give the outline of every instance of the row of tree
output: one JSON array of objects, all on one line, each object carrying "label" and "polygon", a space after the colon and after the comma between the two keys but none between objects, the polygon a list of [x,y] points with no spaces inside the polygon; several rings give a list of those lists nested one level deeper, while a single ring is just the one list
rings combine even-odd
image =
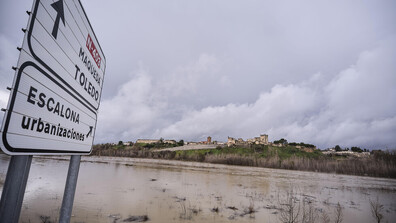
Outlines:
[{"label": "row of tree", "polygon": [[[176,144],[172,144],[167,142],[165,142],[163,138],[159,138],[161,139],[156,143],[147,143],[143,145],[141,145],[145,148],[165,148],[170,147],[183,146],[184,144],[184,140],[179,140],[181,141],[176,142]],[[123,141],[119,141],[118,144],[118,146],[122,146],[124,145]],[[132,144],[131,147],[133,144],[132,142]]]},{"label": "row of tree", "polygon": [[[161,138],[158,143],[148,144],[143,145],[143,147],[148,148],[160,148],[176,146],[183,146],[184,144],[184,140],[181,140],[174,144],[165,143],[163,138]],[[308,148],[315,148],[315,145],[311,144],[307,144],[303,142],[298,143],[294,142],[289,143],[286,139],[282,138],[281,139],[273,141],[274,144],[280,144],[286,146],[288,145],[293,146],[300,146]],[[337,144],[334,148],[336,152],[345,151],[350,151],[360,153],[365,152],[369,152],[370,151],[365,148],[363,149],[359,147],[355,146],[354,146],[350,148],[342,148],[338,145]],[[117,145],[122,146],[123,145],[123,141],[119,141]]]},{"label": "row of tree", "polygon": [[286,139],[282,138],[280,140],[276,140],[272,143],[277,144],[281,144],[287,146],[285,145],[296,146],[300,146],[310,148],[315,148],[315,145],[311,144],[307,144],[303,142],[298,143],[294,142],[287,143],[289,142]]},{"label": "row of tree", "polygon": [[343,151],[349,151],[361,153],[364,152],[368,152],[368,150],[364,148],[364,149],[359,148],[361,147],[355,147],[354,145],[354,147],[342,149],[339,145],[336,145],[334,148],[336,152]]},{"label": "row of tree", "polygon": [[[315,148],[315,145],[311,144],[307,144],[303,142],[299,143],[294,142],[288,143],[288,141],[286,139],[282,138],[278,140],[276,140],[272,143],[277,144],[281,144],[285,146],[287,145],[294,146],[300,146],[310,148]],[[360,153],[365,152],[369,152],[369,150],[360,148],[361,147],[354,146],[350,148],[342,148],[338,145],[337,144],[334,148],[336,152],[343,151],[350,151]]]}]

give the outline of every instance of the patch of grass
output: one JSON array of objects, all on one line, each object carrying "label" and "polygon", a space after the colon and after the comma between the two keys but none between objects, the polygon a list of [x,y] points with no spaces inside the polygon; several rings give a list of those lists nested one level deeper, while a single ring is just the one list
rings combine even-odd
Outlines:
[{"label": "patch of grass", "polygon": [[176,151],[176,157],[185,158],[190,158],[203,156],[208,155],[231,155],[229,154],[238,155],[244,157],[267,158],[278,156],[282,160],[288,159],[293,157],[306,158],[318,158],[324,155],[318,150],[313,151],[315,152],[307,152],[297,148],[295,146],[277,147],[270,146],[266,145],[254,145],[250,147],[227,147],[220,149],[210,149],[192,150]]},{"label": "patch of grass", "polygon": [[290,158],[294,156],[302,158],[318,158],[324,155],[318,150],[314,150],[313,152],[307,152],[297,148],[294,146],[287,146],[283,147],[275,148],[277,149],[279,158],[283,160],[286,159]]}]

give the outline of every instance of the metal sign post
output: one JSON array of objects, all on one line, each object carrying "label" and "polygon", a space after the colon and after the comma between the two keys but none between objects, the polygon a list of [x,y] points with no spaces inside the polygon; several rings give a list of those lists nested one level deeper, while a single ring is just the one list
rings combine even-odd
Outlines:
[{"label": "metal sign post", "polygon": [[3,189],[0,204],[0,222],[18,222],[22,205],[29,173],[32,160],[32,155],[26,155],[24,156],[12,156],[9,165],[4,186]]},{"label": "metal sign post", "polygon": [[62,204],[62,206],[60,212],[60,218],[59,222],[62,223],[69,223],[70,221],[72,210],[74,198],[77,182],[80,164],[81,156],[79,155],[72,155],[70,161],[68,173],[65,188]]}]

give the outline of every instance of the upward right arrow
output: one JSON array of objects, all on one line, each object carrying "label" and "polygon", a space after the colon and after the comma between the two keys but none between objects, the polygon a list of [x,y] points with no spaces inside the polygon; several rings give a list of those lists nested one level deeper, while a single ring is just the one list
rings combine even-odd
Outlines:
[{"label": "upward right arrow", "polygon": [[92,135],[93,126],[89,126],[90,128],[89,132],[87,133],[86,137],[88,137],[90,133]]}]

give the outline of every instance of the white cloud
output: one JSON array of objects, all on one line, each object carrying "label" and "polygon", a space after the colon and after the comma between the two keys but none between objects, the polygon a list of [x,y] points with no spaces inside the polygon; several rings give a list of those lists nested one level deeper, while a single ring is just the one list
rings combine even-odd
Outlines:
[{"label": "white cloud", "polygon": [[[9,97],[9,93],[10,92],[6,91],[0,89],[0,108],[6,108],[7,106],[8,101]],[[4,116],[4,114],[2,111],[0,114],[0,122],[1,124]]]},{"label": "white cloud", "polygon": [[9,96],[9,91],[5,91],[0,89],[0,107],[2,108],[6,108],[8,102]]},{"label": "white cloud", "polygon": [[[348,145],[355,144],[396,147],[392,136],[395,132],[395,60],[396,6],[395,1],[371,1],[357,2],[340,0],[328,2],[309,1],[286,4],[280,1],[169,1],[153,5],[148,1],[127,1],[122,4],[114,4],[109,1],[88,1],[83,4],[108,61],[97,130],[96,141],[101,142],[151,137],[163,137],[199,140],[209,135],[218,140],[226,140],[227,135],[246,138],[262,133],[269,133],[271,139],[283,137],[293,140],[311,142],[323,147],[335,143]],[[5,0],[0,9],[0,91],[11,85],[14,73],[10,68],[17,64],[18,52],[15,48],[21,44],[23,35],[20,28],[26,27],[27,16],[24,9],[30,9],[30,3]],[[139,60],[144,62],[144,69],[139,68]],[[378,44],[387,35],[388,40]]]},{"label": "white cloud", "polygon": [[202,89],[202,86],[214,80],[215,76],[214,75],[219,68],[217,67],[219,66],[217,58],[213,55],[205,54],[201,54],[197,60],[185,66],[181,66],[177,68],[173,73],[162,78],[162,88],[171,96],[176,96],[188,94],[192,94],[197,93],[198,90]]},{"label": "white cloud", "polygon": [[16,43],[11,41],[4,35],[0,33],[0,73],[1,71],[0,80],[0,87],[3,91],[4,90],[6,86],[11,86],[12,84],[13,74],[16,72],[11,69],[12,67],[17,65],[18,54],[19,52],[16,48],[17,44]]},{"label": "white cloud", "polygon": [[98,125],[96,139],[102,142],[104,141],[131,140],[131,138],[144,138],[157,137],[156,133],[166,126],[172,124],[174,120],[180,118],[186,111],[190,110],[194,107],[192,97],[201,94],[205,81],[212,81],[218,78],[214,75],[218,67],[218,61],[214,55],[205,54],[201,54],[196,61],[192,62],[187,65],[178,67],[171,75],[166,75],[162,78],[154,78],[144,66],[140,63],[139,68],[134,77],[126,83],[122,84],[116,96],[102,101],[98,119]]},{"label": "white cloud", "polygon": [[[9,40],[6,35],[0,34],[0,108],[6,108],[8,103],[9,95],[9,91],[6,91],[6,87],[12,87],[12,80],[14,76],[15,71],[10,68],[17,65],[17,61],[19,50],[18,52],[16,48],[17,44]],[[0,123],[2,123],[4,113],[2,111],[0,114]]]},{"label": "white cloud", "polygon": [[97,133],[98,131],[97,138],[107,141],[116,140],[137,135],[142,135],[147,134],[147,130],[153,128],[161,118],[161,111],[164,110],[163,106],[165,106],[161,99],[160,95],[153,91],[155,88],[149,75],[142,69],[135,78],[122,85],[117,95],[110,100],[106,100],[102,101],[98,119],[99,119]]},{"label": "white cloud", "polygon": [[322,147],[334,146],[336,143],[344,146],[366,146],[372,148],[380,147],[396,148],[396,99],[396,90],[395,86],[396,80],[396,44],[391,41],[384,41],[375,50],[362,52],[355,64],[341,72],[328,82],[324,75],[316,74],[309,80],[298,84],[288,85],[276,85],[268,92],[263,92],[253,104],[229,104],[225,106],[208,107],[188,112],[177,122],[161,130],[156,134],[166,137],[193,139],[202,138],[208,134],[219,140],[226,140],[227,136],[243,137],[247,138],[263,133],[268,133],[273,140],[279,138],[284,137],[292,141],[302,141],[316,144]]}]

